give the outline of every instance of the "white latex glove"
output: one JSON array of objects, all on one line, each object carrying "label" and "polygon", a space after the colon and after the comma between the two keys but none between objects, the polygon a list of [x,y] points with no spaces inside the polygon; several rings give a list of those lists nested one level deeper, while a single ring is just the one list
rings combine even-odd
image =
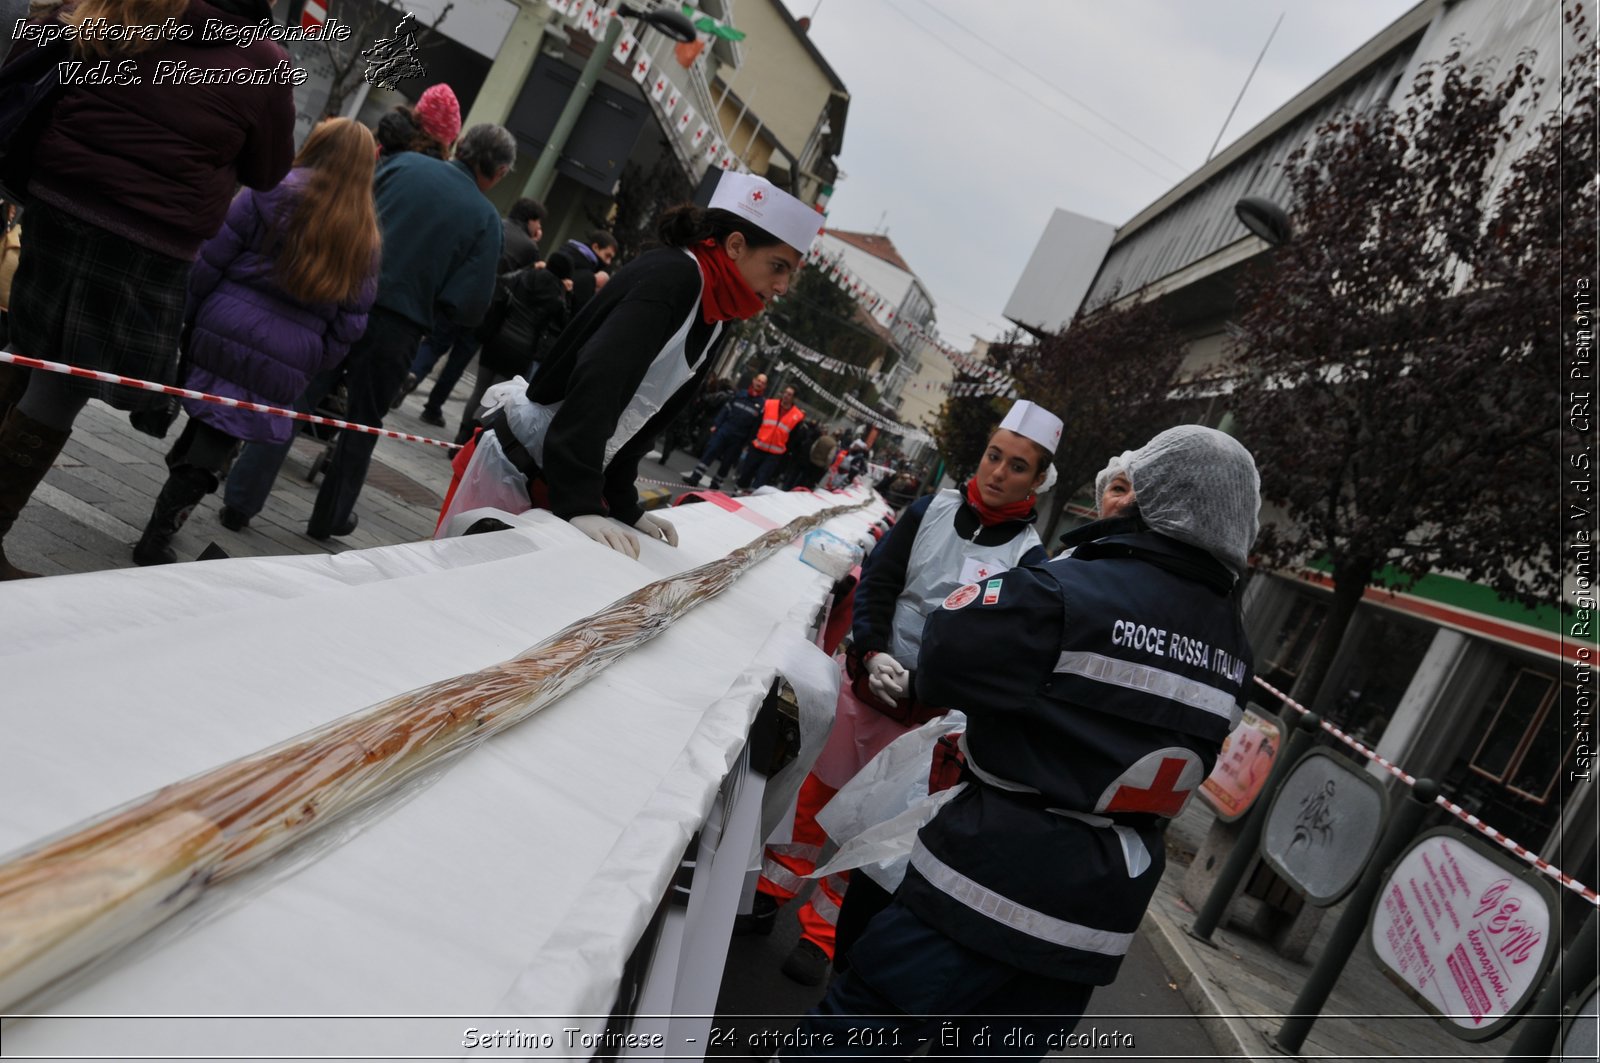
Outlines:
[{"label": "white latex glove", "polygon": [[880,652],[868,659],[865,665],[868,675],[868,687],[871,692],[890,706],[895,705],[898,698],[906,695],[909,676],[908,671],[890,655]]},{"label": "white latex glove", "polygon": [[570,523],[592,539],[618,552],[637,560],[639,555],[639,543],[635,537],[623,529],[620,523],[603,516],[592,514],[583,514],[571,518]]},{"label": "white latex glove", "polygon": [[665,541],[669,546],[676,547],[680,543],[674,526],[663,518],[645,512],[633,526],[649,537]]}]

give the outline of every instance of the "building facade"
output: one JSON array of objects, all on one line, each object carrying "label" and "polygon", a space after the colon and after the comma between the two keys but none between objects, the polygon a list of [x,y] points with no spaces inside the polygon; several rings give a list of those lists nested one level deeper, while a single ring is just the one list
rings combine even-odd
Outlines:
[{"label": "building facade", "polygon": [[[1438,573],[1399,593],[1371,587],[1347,632],[1314,709],[1415,776],[1437,779],[1452,800],[1590,885],[1596,885],[1596,790],[1588,773],[1572,771],[1579,735],[1568,719],[1576,694],[1573,664],[1593,646],[1564,638],[1560,609],[1531,610],[1501,602],[1487,587]],[[1055,289],[1076,291],[1091,263],[1093,278],[1081,298],[1089,306],[1110,298],[1159,300],[1190,341],[1177,383],[1189,400],[1186,420],[1227,428],[1227,385],[1220,378],[1240,273],[1268,247],[1237,220],[1233,205],[1248,195],[1287,204],[1290,197],[1280,164],[1332,114],[1401,103],[1422,63],[1438,60],[1465,41],[1465,62],[1535,50],[1533,75],[1559,86],[1564,56],[1561,5],[1534,0],[1426,0],[1116,231],[1101,253],[1070,226],[1053,221],[1034,256],[1048,274],[1020,283],[1006,313],[1020,324],[1058,326],[1072,318],[1068,310],[1050,317],[1046,297]],[[1328,577],[1312,567],[1300,572],[1256,572],[1246,591],[1246,615],[1260,676],[1291,695],[1312,654],[1332,596]],[[1496,164],[1503,174],[1518,148],[1513,142]]]}]

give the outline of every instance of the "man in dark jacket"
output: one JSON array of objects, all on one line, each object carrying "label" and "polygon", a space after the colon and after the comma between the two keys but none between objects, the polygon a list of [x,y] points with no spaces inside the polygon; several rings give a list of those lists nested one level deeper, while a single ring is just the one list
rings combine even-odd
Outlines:
[{"label": "man in dark jacket", "polygon": [[617,241],[613,235],[603,230],[595,230],[583,241],[571,240],[551,254],[550,259],[565,258],[571,267],[573,284],[571,295],[573,314],[580,312],[597,291],[596,272],[609,270],[617,253]]},{"label": "man in dark jacket", "polygon": [[[1042,564],[1025,565],[954,591],[927,619],[919,657],[917,696],[968,715],[961,741],[965,787],[919,831],[900,890],[850,949],[850,966],[805,1023],[810,1035],[833,1031],[837,1043],[873,1030],[870,1043],[913,1045],[939,1034],[942,1020],[989,1015],[1033,1047],[1016,1054],[1038,1058],[1048,1049],[1046,1037],[1071,1031],[1095,987],[1113,981],[1164,870],[1163,828],[1210,772],[1249,687],[1251,660],[1235,591],[1258,527],[1259,478],[1248,450],[1223,433],[1193,425],[1167,430],[1128,458],[1128,475],[1135,497],[1133,511],[1071,532],[1072,552]],[[966,1052],[980,1023],[945,1025]]]},{"label": "man in dark jacket", "polygon": [[742,450],[755,435],[761,424],[767,378],[765,373],[756,375],[746,391],[731,398],[720,409],[712,426],[712,436],[694,469],[683,477],[683,482],[697,487],[712,463],[720,461],[720,468],[710,481],[709,487],[716,491],[727,476]]},{"label": "man in dark jacket", "polygon": [[[459,143],[454,161],[445,163],[411,151],[387,159],[377,172],[374,190],[384,244],[378,292],[364,337],[353,346],[346,362],[347,419],[378,427],[402,383],[422,335],[436,329],[436,308],[453,325],[470,328],[481,320],[491,300],[501,248],[501,219],[484,194],[509,172],[517,150],[513,136],[500,125],[480,125],[468,130]],[[356,524],[354,505],[364,482],[376,438],[368,433],[340,434],[306,532],[314,539],[351,533]]]},{"label": "man in dark jacket", "polygon": [[[443,406],[481,346],[482,337],[468,330],[460,330],[443,321],[435,332],[423,340],[407,375],[400,398],[411,393],[427,377],[442,356],[445,363],[426,399],[419,418],[430,425],[444,425]],[[503,221],[503,245],[496,272],[502,277],[534,265],[540,258],[539,241],[546,209],[536,200],[523,197],[515,203]]]}]

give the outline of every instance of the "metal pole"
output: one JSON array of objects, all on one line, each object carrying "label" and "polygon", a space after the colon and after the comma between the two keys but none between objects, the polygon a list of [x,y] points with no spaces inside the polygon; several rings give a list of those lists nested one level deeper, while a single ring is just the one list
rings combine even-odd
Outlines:
[{"label": "metal pole", "polygon": [[1415,838],[1424,815],[1436,802],[1439,787],[1431,779],[1417,779],[1408,797],[1394,813],[1356,888],[1346,902],[1345,910],[1330,936],[1318,961],[1292,1006],[1291,1011],[1271,1041],[1273,1047],[1289,1055],[1298,1053],[1363,932],[1389,867]]},{"label": "metal pole", "polygon": [[1270,800],[1291,767],[1314,741],[1320,728],[1320,717],[1313,713],[1306,713],[1300,720],[1286,747],[1281,750],[1265,783],[1246,816],[1240,833],[1212,889],[1188,933],[1193,937],[1210,944],[1211,935],[1221,922],[1238,887],[1255,856]]},{"label": "metal pole", "polygon": [[1207,163],[1213,157],[1220,142],[1255,74],[1286,14],[1286,10],[1281,13],[1245,81],[1238,96],[1235,101],[1206,158]]},{"label": "metal pole", "polygon": [[1563,1006],[1569,996],[1584,989],[1595,978],[1597,967],[1597,946],[1600,942],[1596,913],[1591,910],[1573,943],[1564,952],[1549,976],[1534,1006],[1519,1023],[1518,1033],[1505,1058],[1509,1061],[1515,1059],[1544,1058],[1554,1054],[1563,1019]]},{"label": "metal pole", "polygon": [[578,81],[570,94],[565,106],[523,189],[523,196],[544,201],[554,180],[556,167],[561,151],[574,128],[599,76],[600,70],[614,49],[623,29],[622,17],[615,17],[609,22],[602,42],[597,43],[583,68]]}]

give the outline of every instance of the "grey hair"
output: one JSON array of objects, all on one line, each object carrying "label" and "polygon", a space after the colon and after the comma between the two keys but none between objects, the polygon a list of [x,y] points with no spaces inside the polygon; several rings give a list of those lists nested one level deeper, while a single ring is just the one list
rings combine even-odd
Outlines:
[{"label": "grey hair", "polygon": [[517,150],[516,139],[506,128],[500,125],[487,123],[473,126],[462,135],[455,148],[455,158],[480,175],[491,177],[503,168],[509,169],[515,161]]}]

